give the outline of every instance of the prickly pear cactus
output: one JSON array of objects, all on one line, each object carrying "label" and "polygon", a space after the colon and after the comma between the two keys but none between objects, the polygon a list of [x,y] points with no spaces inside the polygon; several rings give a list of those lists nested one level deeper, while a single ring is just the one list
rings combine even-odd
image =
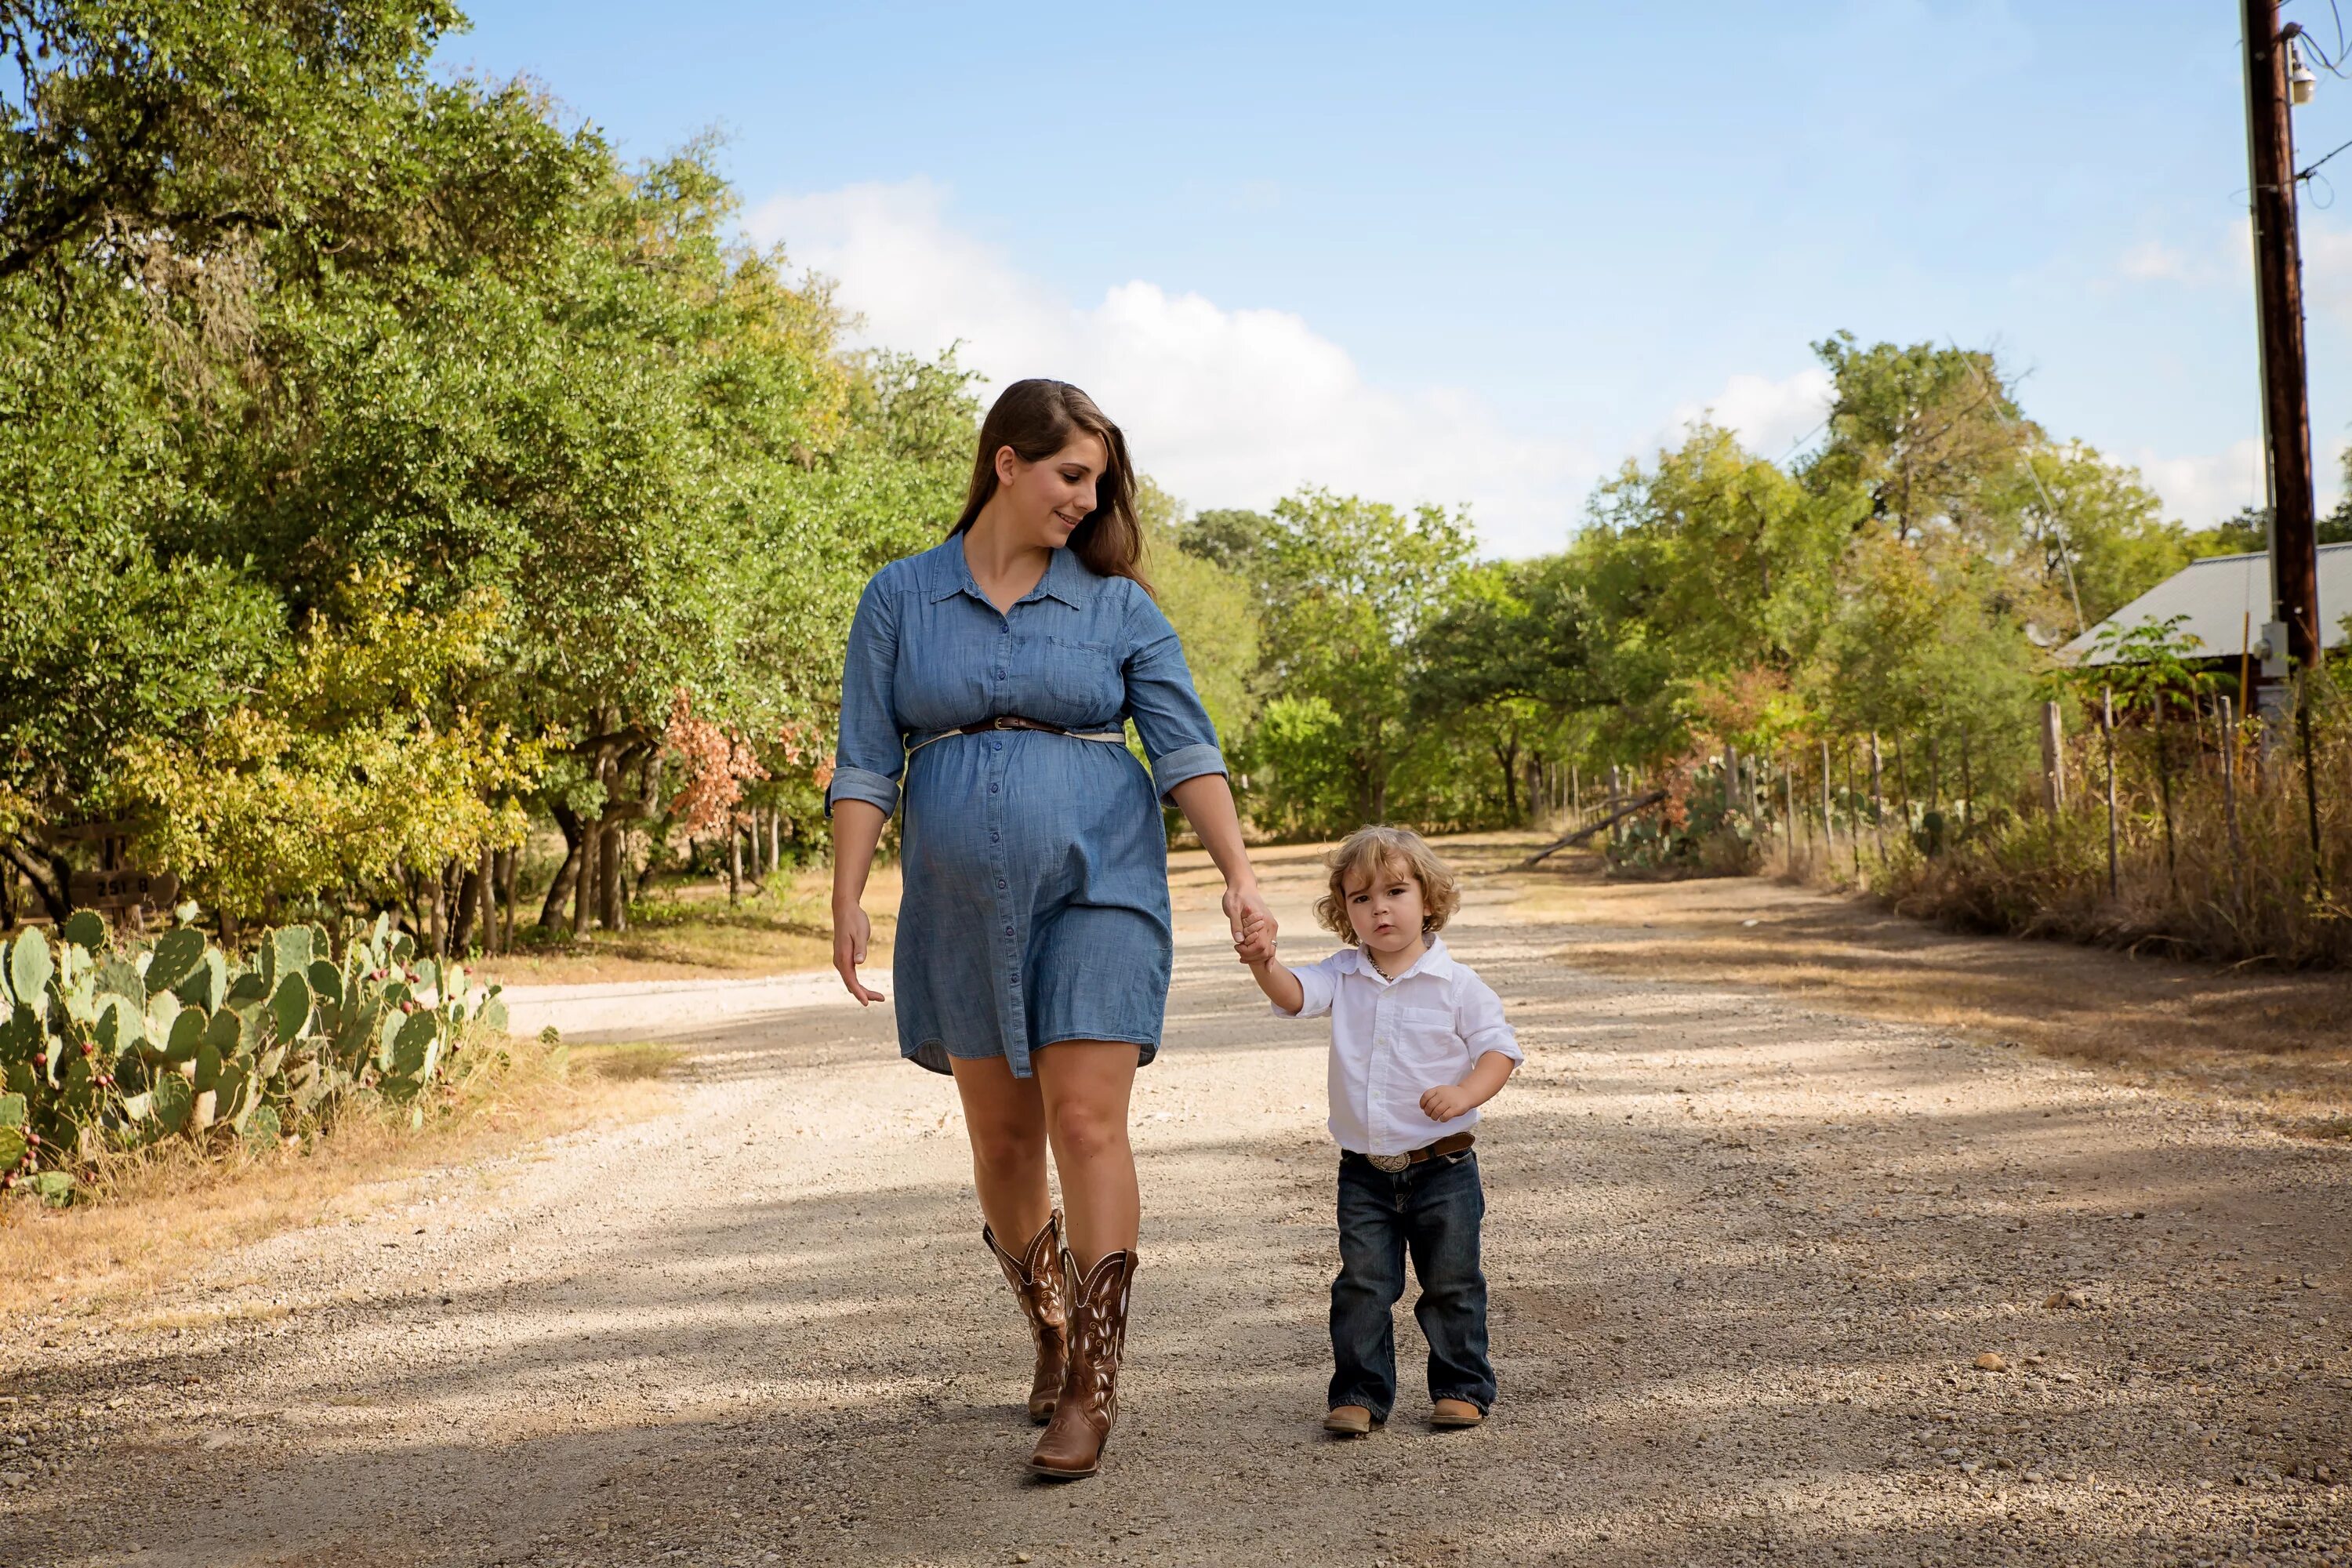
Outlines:
[{"label": "prickly pear cactus", "polygon": [[131,1149],[176,1137],[257,1150],[326,1125],[344,1102],[370,1097],[404,1105],[419,1125],[454,1054],[472,1031],[504,1029],[506,1012],[495,985],[478,993],[461,967],[416,959],[414,941],[383,920],[346,932],[340,957],[323,928],[296,925],[264,932],[250,963],[241,963],[193,929],[170,930],[145,944],[124,941],[86,910],[51,934],[29,929],[0,946],[0,1194],[19,1189],[52,1205],[71,1202],[77,1177],[108,1149]]}]

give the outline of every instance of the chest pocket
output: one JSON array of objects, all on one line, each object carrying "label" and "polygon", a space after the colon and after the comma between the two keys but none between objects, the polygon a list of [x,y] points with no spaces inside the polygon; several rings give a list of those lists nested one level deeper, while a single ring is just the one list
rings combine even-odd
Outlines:
[{"label": "chest pocket", "polygon": [[1039,689],[1034,710],[1025,716],[1068,726],[1108,726],[1118,718],[1124,696],[1123,680],[1112,647],[1107,643],[1048,636],[1039,645]]},{"label": "chest pocket", "polygon": [[1465,1049],[1450,1010],[1400,1007],[1394,1013],[1395,1048],[1401,1061],[1411,1066],[1418,1075],[1429,1075],[1428,1083],[1454,1082],[1466,1068]]}]

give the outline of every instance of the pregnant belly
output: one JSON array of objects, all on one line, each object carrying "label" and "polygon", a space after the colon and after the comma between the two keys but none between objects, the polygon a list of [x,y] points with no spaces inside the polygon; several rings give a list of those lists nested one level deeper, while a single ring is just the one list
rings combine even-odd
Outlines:
[{"label": "pregnant belly", "polygon": [[925,748],[911,759],[906,784],[905,847],[908,875],[919,880],[943,879],[993,895],[996,880],[1030,887],[1076,877],[1082,887],[1102,870],[1164,869],[1165,841],[1160,812],[1147,773],[1124,748],[1060,736],[1028,734],[1007,739],[1004,752],[993,750],[994,736],[959,737]]}]

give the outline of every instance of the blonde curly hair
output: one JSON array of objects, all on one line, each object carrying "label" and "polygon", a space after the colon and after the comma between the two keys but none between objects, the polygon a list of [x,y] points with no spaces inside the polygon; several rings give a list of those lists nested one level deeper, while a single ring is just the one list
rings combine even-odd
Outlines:
[{"label": "blonde curly hair", "polygon": [[1328,892],[1314,908],[1319,924],[1347,942],[1357,940],[1347,912],[1347,882],[1352,876],[1368,883],[1395,867],[1420,885],[1423,902],[1423,935],[1431,935],[1442,930],[1461,902],[1457,877],[1418,834],[1407,829],[1378,825],[1359,828],[1325,858],[1330,873]]}]

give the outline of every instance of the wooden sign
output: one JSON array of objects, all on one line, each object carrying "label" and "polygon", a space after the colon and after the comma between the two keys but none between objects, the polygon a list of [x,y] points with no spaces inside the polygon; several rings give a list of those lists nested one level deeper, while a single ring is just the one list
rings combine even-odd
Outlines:
[{"label": "wooden sign", "polygon": [[178,878],[171,872],[152,873],[131,870],[76,871],[69,879],[69,898],[74,906],[101,910],[169,909],[175,903],[179,889]]}]

